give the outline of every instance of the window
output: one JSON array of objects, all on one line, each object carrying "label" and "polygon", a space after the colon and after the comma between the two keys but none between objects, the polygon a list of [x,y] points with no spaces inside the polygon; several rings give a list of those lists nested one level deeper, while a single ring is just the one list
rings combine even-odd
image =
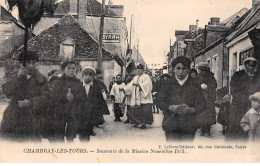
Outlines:
[{"label": "window", "polygon": [[247,58],[249,57],[253,57],[254,55],[254,47],[251,48],[244,51],[240,52],[239,61],[239,66],[243,65],[243,61]]},{"label": "window", "polygon": [[65,59],[71,60],[74,56],[75,52],[75,45],[72,39],[68,38],[62,43],[61,42],[60,51],[60,56],[64,58]]},{"label": "window", "polygon": [[12,35],[12,32],[5,32],[4,35],[5,35],[5,39],[9,39]]}]

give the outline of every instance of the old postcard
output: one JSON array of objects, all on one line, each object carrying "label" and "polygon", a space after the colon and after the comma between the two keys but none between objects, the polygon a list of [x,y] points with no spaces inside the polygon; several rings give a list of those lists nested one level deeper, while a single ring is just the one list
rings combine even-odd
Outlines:
[{"label": "old postcard", "polygon": [[224,163],[260,163],[260,50],[260,0],[90,0],[0,0],[0,143],[0,162],[5,163]]}]

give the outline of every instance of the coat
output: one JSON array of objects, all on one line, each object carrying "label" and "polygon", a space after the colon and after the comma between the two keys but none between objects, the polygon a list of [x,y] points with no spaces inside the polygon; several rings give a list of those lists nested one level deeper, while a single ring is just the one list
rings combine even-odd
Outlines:
[{"label": "coat", "polygon": [[201,113],[198,118],[201,119],[201,123],[200,126],[203,127],[207,127],[212,125],[216,123],[216,113],[215,109],[216,93],[217,84],[213,74],[214,73],[208,72],[204,75],[200,75],[200,73],[195,79],[197,83],[201,86],[203,83],[207,85],[208,86],[207,90],[201,89],[204,97],[206,101],[206,109],[203,111]]},{"label": "coat", "polygon": [[249,135],[248,136],[250,141],[260,141],[260,113],[253,109],[250,109],[242,118],[240,124],[244,132],[248,132]]},{"label": "coat", "polygon": [[[89,93],[87,96],[85,92],[81,97],[84,98],[84,104],[83,109],[80,109],[79,114],[79,133],[82,134],[89,132],[89,129],[93,126],[99,125],[101,120],[100,117],[103,117],[102,106],[103,100],[103,96],[101,92],[102,87],[100,85],[99,80],[94,79],[92,88],[90,88]],[[85,91],[85,90],[84,86],[82,90],[84,93]]]},{"label": "coat", "polygon": [[[5,137],[17,139],[40,139],[44,133],[44,125],[48,120],[49,111],[48,107],[50,103],[51,94],[48,88],[48,82],[46,78],[37,70],[33,70],[31,77],[23,76],[17,77],[17,72],[12,73],[5,84],[3,85],[2,89],[7,98],[10,98],[11,100],[8,106],[4,112],[3,118],[1,126],[1,134]],[[25,99],[30,100],[30,104],[24,108],[20,108],[18,105],[18,101]]]},{"label": "coat", "polygon": [[[196,131],[198,127],[196,119],[197,115],[205,109],[205,100],[203,96],[202,97],[202,92],[200,87],[193,79],[189,77],[185,83],[181,86],[178,82],[176,78],[166,81],[163,85],[161,90],[159,94],[158,100],[159,104],[158,105],[161,110],[162,110],[164,115],[163,122],[162,126],[164,131],[183,130],[181,131],[190,132],[194,132]],[[181,104],[185,104],[195,109],[195,113],[188,114],[184,115],[181,115],[171,114],[168,108],[171,104],[177,105]]]},{"label": "coat", "polygon": [[[103,98],[101,105],[101,110],[102,108],[103,115],[110,115],[110,114],[106,100]],[[103,91],[105,91],[106,95],[110,95],[109,94],[107,90],[107,88],[103,81],[97,80],[96,78],[96,82],[100,84],[99,87],[100,85],[100,90]]]},{"label": "coat", "polygon": [[229,124],[228,127],[227,132],[228,136],[230,134],[234,136],[243,134],[243,132],[241,129],[240,125],[240,121],[244,114],[250,109],[251,105],[250,101],[249,100],[249,96],[254,94],[256,92],[260,91],[260,76],[259,72],[256,72],[254,77],[251,79],[244,70],[242,70],[237,72],[232,76],[230,84],[230,91],[232,96],[232,100],[230,108]]},{"label": "coat", "polygon": [[[53,99],[53,112],[52,116],[53,116],[54,137],[60,137],[65,136],[65,132],[66,132],[66,136],[70,138],[75,138],[76,136],[79,124],[79,119],[78,119],[80,111],[82,110],[86,101],[86,94],[81,81],[75,77],[67,77],[64,75],[56,79],[52,89]],[[73,93],[73,101],[71,102],[68,101],[66,95],[68,92],[69,87],[71,90],[72,95]],[[67,131],[65,131],[65,128],[67,122]]]}]

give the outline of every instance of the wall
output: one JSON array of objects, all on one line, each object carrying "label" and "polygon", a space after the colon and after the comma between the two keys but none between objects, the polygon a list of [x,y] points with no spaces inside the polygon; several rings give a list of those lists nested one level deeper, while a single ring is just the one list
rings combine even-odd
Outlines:
[{"label": "wall", "polygon": [[[229,52],[228,50],[229,58],[229,75],[230,79],[231,77],[235,72],[243,69],[243,66],[239,66],[239,56],[240,52],[241,52],[248,49],[253,47],[253,46],[248,36],[247,37],[235,44],[229,47]],[[236,59],[234,55],[236,53],[237,55]]]},{"label": "wall", "polygon": [[[18,47],[19,46],[23,43],[24,35],[24,30],[12,22],[9,22],[3,21],[1,22],[0,23],[0,56],[4,55],[12,51],[14,47]],[[7,38],[6,39],[6,34],[11,35]]]},{"label": "wall", "polygon": [[217,88],[220,88],[224,86],[227,86],[227,81],[228,77],[227,73],[228,69],[225,74],[226,75],[222,75],[223,67],[223,56],[225,56],[227,56],[224,51],[224,55],[223,54],[223,43],[220,43],[220,44],[215,47],[214,47],[208,51],[204,54],[196,58],[195,61],[196,64],[199,64],[199,62],[206,62],[209,60],[210,60],[210,64],[209,65],[212,73],[213,71],[214,75],[214,76],[217,82]]},{"label": "wall", "polygon": [[[104,33],[116,33],[120,34],[120,43],[104,43],[104,47],[108,49],[112,54],[117,54],[120,56],[126,57],[127,40],[126,35],[127,37],[126,24],[126,23],[124,19],[122,18],[105,18],[104,25]],[[100,29],[100,17],[95,17],[87,16],[87,26],[86,31],[89,33],[98,41]]]}]

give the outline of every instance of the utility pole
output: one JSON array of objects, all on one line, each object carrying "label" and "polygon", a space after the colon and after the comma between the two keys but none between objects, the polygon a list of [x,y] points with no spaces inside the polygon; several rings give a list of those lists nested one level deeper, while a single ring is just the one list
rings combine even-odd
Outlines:
[{"label": "utility pole", "polygon": [[130,31],[130,35],[129,46],[131,50],[131,46],[132,34],[132,23],[133,15],[132,13],[131,18]]},{"label": "utility pole", "polygon": [[97,68],[101,70],[102,70],[102,51],[103,35],[104,24],[105,10],[105,0],[102,0],[101,16],[100,22],[100,26],[99,41],[99,49],[98,54],[99,52],[97,59]]}]

